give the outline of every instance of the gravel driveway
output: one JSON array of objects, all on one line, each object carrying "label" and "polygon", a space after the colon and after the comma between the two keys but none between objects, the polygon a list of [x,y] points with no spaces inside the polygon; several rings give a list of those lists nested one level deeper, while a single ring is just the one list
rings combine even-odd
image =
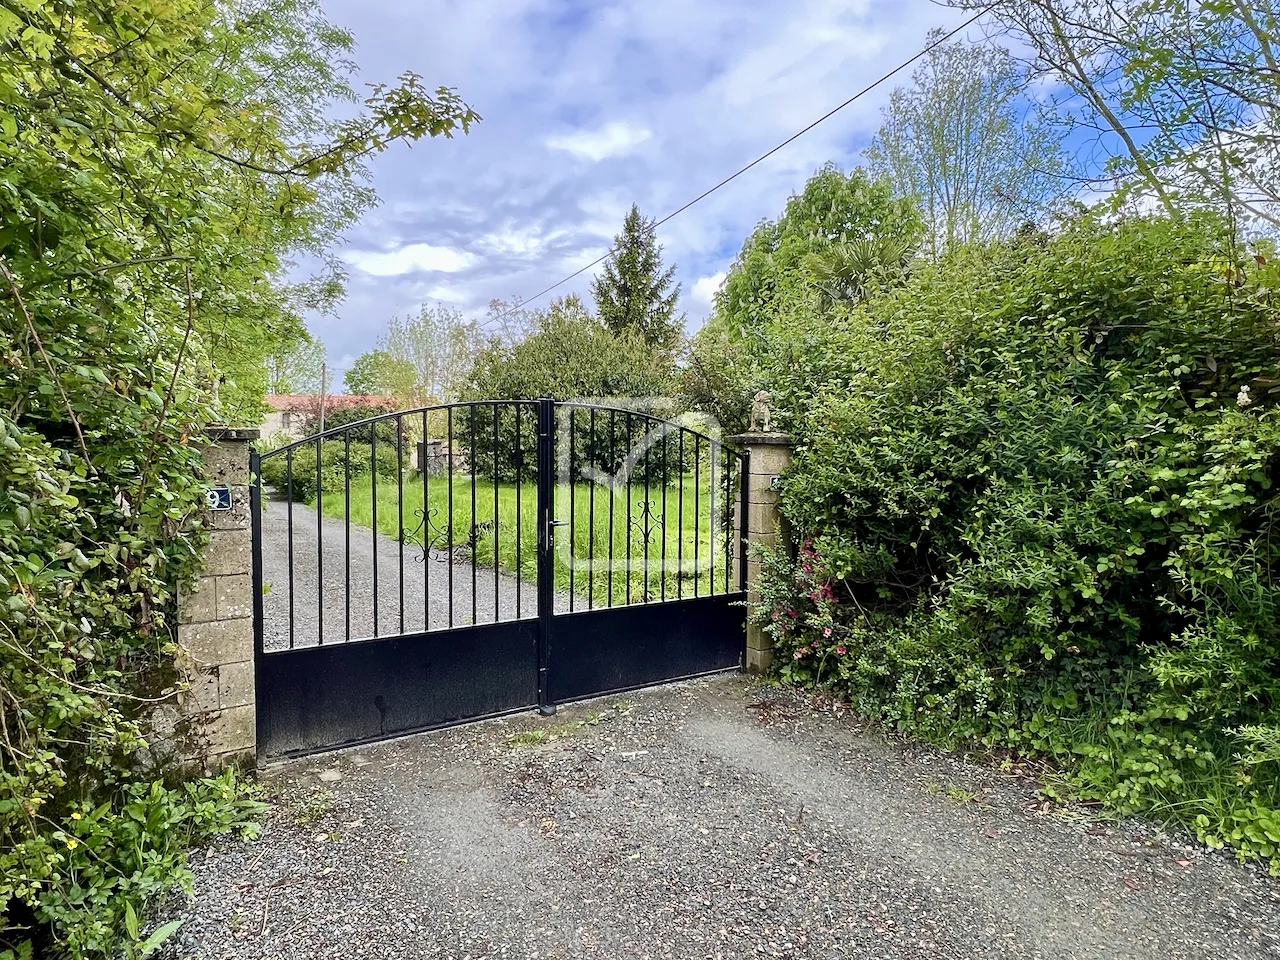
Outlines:
[{"label": "gravel driveway", "polygon": [[[348,528],[343,519],[324,517],[318,523],[315,509],[295,502],[292,507],[292,541],[290,537],[290,510],[285,500],[263,495],[262,544],[264,583],[270,587],[264,599],[264,643],[267,651],[290,647],[290,546],[292,542],[292,617],[294,646],[315,646],[322,626],[325,644],[450,627],[450,597],[454,626],[536,617],[536,582],[471,563],[463,557],[435,551],[426,559],[420,548],[353,524]],[[557,596],[557,610],[567,606],[567,596]],[[410,531],[419,520],[405,517],[405,525]],[[374,587],[374,555],[378,573],[376,594]],[[403,569],[403,621],[401,607],[401,574]],[[375,629],[374,606],[376,595],[378,616]],[[346,628],[350,601],[350,634]]]},{"label": "gravel driveway", "polygon": [[1042,805],[1024,777],[975,766],[936,751],[884,739],[832,707],[724,675],[564,709],[555,718],[522,717],[467,726],[275,768],[265,776],[277,798],[260,841],[196,855],[194,899],[179,910],[188,920],[164,951],[168,958],[679,958],[799,957],[898,958],[1256,958],[1280,956],[1280,882],[1144,824],[1099,822],[1083,810]]}]

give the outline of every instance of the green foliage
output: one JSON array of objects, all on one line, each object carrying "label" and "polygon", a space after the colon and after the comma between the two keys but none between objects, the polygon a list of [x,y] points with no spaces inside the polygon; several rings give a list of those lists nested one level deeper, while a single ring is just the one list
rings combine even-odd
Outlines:
[{"label": "green foliage", "polygon": [[612,252],[591,288],[599,320],[614,336],[635,335],[659,356],[674,356],[683,334],[683,315],[676,314],[680,286],[671,287],[675,266],[663,269],[660,246],[651,225],[642,216],[634,203],[624,220],[622,233],[615,237]]},{"label": "green foliage", "polygon": [[[177,883],[185,887],[191,880],[182,862],[186,848],[222,835],[253,836],[257,830],[252,821],[264,808],[230,769],[218,777],[191,781],[174,790],[159,782],[118,781],[106,796],[73,800],[58,810],[32,814],[34,818],[56,814],[52,828],[0,856],[4,880],[0,882],[0,895],[30,903],[35,919],[55,929],[66,942],[62,949],[103,956],[146,957],[179,925],[171,922],[144,936],[139,915],[140,906],[161,897]],[[59,949],[55,942],[34,941],[51,955]],[[27,801],[35,811],[43,808],[32,798]]]},{"label": "green foliage", "polygon": [[345,121],[329,122],[334,101],[351,100],[350,36],[328,24],[311,0],[263,0],[233,6],[195,2],[76,4],[0,1],[0,296],[0,953],[81,958],[144,954],[164,933],[145,933],[147,902],[181,873],[185,845],[234,827],[250,811],[234,778],[173,788],[141,767],[149,701],[174,683],[173,609],[178,586],[196,573],[204,483],[193,443],[212,416],[212,381],[221,376],[221,416],[256,422],[266,381],[265,357],[303,338],[300,309],[321,304],[335,290],[331,278],[294,288],[282,282],[290,256],[300,250],[317,253],[374,198],[360,182],[364,157],[397,141],[465,129],[476,116],[447,89],[429,96],[411,74],[393,88],[376,85],[361,107],[344,107]]},{"label": "green foliage", "polygon": [[[384,416],[394,410],[393,404],[389,401],[384,403],[359,403],[340,406],[327,410],[324,425],[326,432],[370,420],[377,422],[353,428],[338,437],[349,435],[352,441],[369,444],[375,432],[380,444],[386,443],[393,450],[397,442],[396,420]],[[320,425],[318,411],[313,415],[308,415],[305,425],[307,432],[319,432]],[[407,434],[401,442],[408,443]]]},{"label": "green foliage", "polygon": [[[261,474],[264,483],[283,495],[292,494],[292,500],[300,502],[314,502],[318,492],[342,494],[349,483],[354,486],[368,485],[368,478],[375,469],[375,454],[367,435],[362,439],[352,435],[349,446],[342,438],[302,443],[288,451],[270,456],[261,461]],[[376,454],[376,474],[381,479],[394,480],[405,465],[397,456],[392,425],[392,441],[384,444],[381,429]],[[403,450],[407,461],[408,446]],[[317,444],[320,449],[317,463]]]},{"label": "green foliage", "polygon": [[697,335],[679,377],[680,394],[687,407],[711,411],[730,433],[745,429],[751,395],[765,382],[765,362],[773,348],[774,333],[786,339],[792,331],[776,331],[779,319],[788,315],[798,303],[816,302],[826,307],[860,301],[883,287],[899,283],[904,277],[925,229],[914,202],[896,196],[886,180],[872,180],[861,168],[846,174],[829,164],[809,179],[801,193],[791,198],[779,220],[762,222],[745,243],[716,299],[715,311]]},{"label": "green foliage", "polygon": [[731,336],[724,325],[709,323],[702,327],[694,337],[689,352],[676,374],[676,391],[683,409],[700,411],[714,416],[724,432],[730,435],[742,432],[747,428],[752,397],[759,387],[760,375],[755,362],[741,341]]},{"label": "green foliage", "polygon": [[571,296],[555,301],[548,310],[537,318],[537,330],[513,344],[493,342],[479,354],[463,392],[464,399],[535,399],[546,397],[562,400],[584,397],[649,397],[663,394],[670,382],[665,364],[653,358],[644,342],[633,335],[614,335],[586,310],[579,299]]},{"label": "green foliage", "polygon": [[[965,242],[995,240],[1010,236],[1025,223],[1040,223],[1062,193],[1065,168],[1061,132],[1053,131],[1035,116],[1024,118],[1025,108],[1018,103],[1024,92],[1024,77],[1009,52],[1001,47],[958,41],[933,46],[913,72],[911,88],[896,88],[882,113],[883,122],[866,154],[874,173],[889,180],[898,194],[917,200],[926,223],[928,240],[935,255]],[[932,30],[929,41],[936,42],[943,31]]]},{"label": "green foliage", "polygon": [[326,351],[322,341],[309,335],[304,339],[300,339],[285,349],[273,352],[267,359],[268,392],[272,394],[317,394],[321,393]]},{"label": "green foliage", "polygon": [[[478,355],[462,399],[529,400],[548,398],[560,400],[587,399],[608,404],[615,400],[635,409],[632,400],[664,396],[671,383],[665,359],[653,355],[645,342],[632,332],[614,336],[574,296],[556,301],[536,318],[537,330],[512,345],[495,340]],[[474,432],[478,469],[492,471],[496,446],[499,480],[514,480],[518,468],[526,479],[536,475],[536,414],[530,409],[520,421],[520,436],[517,444],[517,417],[511,409],[500,411],[496,445],[490,412],[481,409]],[[612,473],[651,426],[643,417],[615,418],[613,456],[608,455],[608,423],[600,421],[595,442],[590,442],[588,417],[575,417],[575,452]],[[454,416],[454,436],[468,452],[473,434],[469,408],[460,408]],[[637,479],[643,479],[643,470],[660,468],[660,457],[646,455],[638,467]]]},{"label": "green foliage", "polygon": [[771,557],[757,615],[775,636],[785,678],[836,686],[866,715],[942,741],[976,738],[1058,758],[1074,791],[1126,811],[1153,811],[1183,819],[1209,841],[1231,843],[1243,853],[1275,858],[1274,815],[1280,796],[1274,764],[1244,762],[1233,729],[1273,728],[1280,719],[1280,624],[1277,618],[1274,464],[1280,461],[1275,291],[1280,271],[1263,257],[1233,260],[1231,240],[1215,220],[1107,222],[1085,218],[1054,238],[1025,237],[991,248],[961,250],[861,305],[824,311],[817,298],[797,300],[777,328],[769,382],[799,442],[781,506],[801,544],[798,558]]},{"label": "green foliage", "polygon": [[406,360],[398,360],[385,349],[378,348],[361,354],[352,364],[344,376],[344,382],[348,392],[355,395],[368,396],[380,395],[397,396],[410,389],[416,378],[412,365]]},{"label": "green foliage", "polygon": [[1274,234],[1280,227],[1280,193],[1276,188],[1276,158],[1280,149],[1280,127],[1274,121],[1278,98],[1276,37],[1280,35],[1280,3],[1274,0],[1188,4],[1171,0],[1127,0],[1099,5],[1088,0],[1004,0],[990,5],[971,0],[958,0],[955,6],[982,8],[1024,54],[1031,77],[1069,91],[1048,103],[1046,112],[1069,134],[1081,128],[1097,132],[1092,149],[1078,152],[1078,176],[1115,185],[1112,202],[1157,204],[1173,217],[1189,209],[1208,207]]},{"label": "green foliage", "polygon": [[379,375],[387,380],[383,389],[406,407],[425,406],[457,398],[481,343],[479,323],[475,319],[468,320],[457,310],[441,305],[424,304],[414,318],[390,318],[386,336],[379,342],[390,361],[380,362]]},{"label": "green foliage", "polygon": [[731,336],[751,341],[783,313],[782,306],[800,289],[811,288],[810,257],[828,253],[840,244],[870,241],[891,251],[896,260],[900,249],[912,250],[922,237],[923,223],[912,201],[895,196],[889,182],[871,179],[860,167],[847,174],[828,164],[809,179],[801,193],[790,199],[780,219],[761,223],[746,241],[719,294],[711,323],[728,331]]}]

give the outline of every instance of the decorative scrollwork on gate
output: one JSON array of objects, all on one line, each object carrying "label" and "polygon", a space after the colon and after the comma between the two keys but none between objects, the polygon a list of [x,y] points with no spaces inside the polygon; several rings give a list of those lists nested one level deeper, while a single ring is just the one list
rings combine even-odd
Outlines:
[{"label": "decorative scrollwork on gate", "polygon": [[406,530],[403,535],[403,543],[412,543],[420,547],[419,554],[414,558],[419,564],[429,559],[444,559],[433,554],[447,553],[452,537],[451,527],[448,523],[442,526],[435,522],[440,510],[434,507],[429,509],[419,508],[414,510],[413,514],[419,521],[416,527],[411,530]]},{"label": "decorative scrollwork on gate", "polygon": [[630,525],[637,535],[635,542],[642,547],[652,547],[659,541],[655,539],[655,533],[659,532],[665,537],[665,515],[655,510],[657,502],[651,499],[636,500],[636,506],[640,512],[630,518]]}]

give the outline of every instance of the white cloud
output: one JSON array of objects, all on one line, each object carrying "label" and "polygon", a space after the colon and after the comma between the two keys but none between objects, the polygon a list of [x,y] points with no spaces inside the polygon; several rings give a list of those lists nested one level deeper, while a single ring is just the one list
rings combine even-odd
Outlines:
[{"label": "white cloud", "polygon": [[[307,318],[335,355],[360,353],[384,330],[388,316],[414,314],[424,301],[444,300],[471,316],[482,317],[488,300],[528,297],[602,255],[633,201],[647,218],[666,215],[919,50],[930,27],[958,24],[965,13],[924,0],[699,0],[612,0],[608,3],[552,3],[546,0],[325,0],[326,13],[356,33],[363,82],[390,82],[403,69],[420,73],[427,85],[451,85],[485,117],[466,137],[434,139],[376,156],[369,164],[382,205],[350,229],[348,297],[334,315]],[[657,236],[684,292],[682,307],[695,327],[710,309],[716,284],[761,218],[774,218],[822,162],[854,166],[879,121],[878,110],[907,70],[661,228]],[[543,299],[569,293],[589,295],[590,269]]]},{"label": "white cloud", "polygon": [[703,314],[709,313],[714,303],[715,294],[719,291],[727,276],[727,272],[722,270],[708,276],[701,277],[695,281],[690,292],[690,299],[693,306]]},{"label": "white cloud", "polygon": [[539,227],[531,225],[522,227],[504,227],[489,233],[480,238],[479,244],[486,252],[526,259],[534,258],[542,254],[549,243],[562,235],[563,231],[554,231],[545,235]]},{"label": "white cloud", "polygon": [[613,121],[594,131],[581,131],[565,135],[546,138],[545,143],[550,149],[568,152],[580,158],[595,162],[611,157],[627,154],[652,137],[651,131],[625,122]]},{"label": "white cloud", "polygon": [[377,277],[398,277],[408,273],[456,273],[474,265],[476,261],[475,255],[462,250],[455,250],[451,247],[438,247],[428,243],[413,243],[382,253],[372,250],[349,250],[342,257],[356,269]]}]

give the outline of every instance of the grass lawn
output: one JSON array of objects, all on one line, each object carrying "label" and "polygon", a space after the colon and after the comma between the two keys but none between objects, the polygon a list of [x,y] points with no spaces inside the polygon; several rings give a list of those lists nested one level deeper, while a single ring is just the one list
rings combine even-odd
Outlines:
[{"label": "grass lawn", "polygon": [[[556,528],[555,577],[557,590],[573,592],[576,606],[617,604],[632,601],[694,595],[715,592],[736,589],[725,548],[736,549],[723,521],[723,494],[716,490],[715,523],[705,475],[697,488],[691,475],[678,486],[649,488],[649,517],[645,517],[645,489],[641,483],[613,491],[598,483],[557,486],[555,518],[573,522]],[[424,478],[409,470],[404,475],[402,491],[394,481],[381,480],[376,484],[377,528],[383,534],[421,546],[423,542],[423,503],[429,499],[428,526],[432,547],[445,552],[451,545],[462,555],[470,554],[471,528],[476,527],[475,557],[477,565],[492,567],[497,560],[498,567],[532,581],[536,576],[536,483],[492,483],[478,478],[473,486],[469,474],[453,475],[451,502],[449,476]],[[351,524],[373,527],[374,487],[369,476],[353,478],[349,506]],[[341,493],[325,492],[319,505],[326,516],[343,519],[348,507]]]}]

